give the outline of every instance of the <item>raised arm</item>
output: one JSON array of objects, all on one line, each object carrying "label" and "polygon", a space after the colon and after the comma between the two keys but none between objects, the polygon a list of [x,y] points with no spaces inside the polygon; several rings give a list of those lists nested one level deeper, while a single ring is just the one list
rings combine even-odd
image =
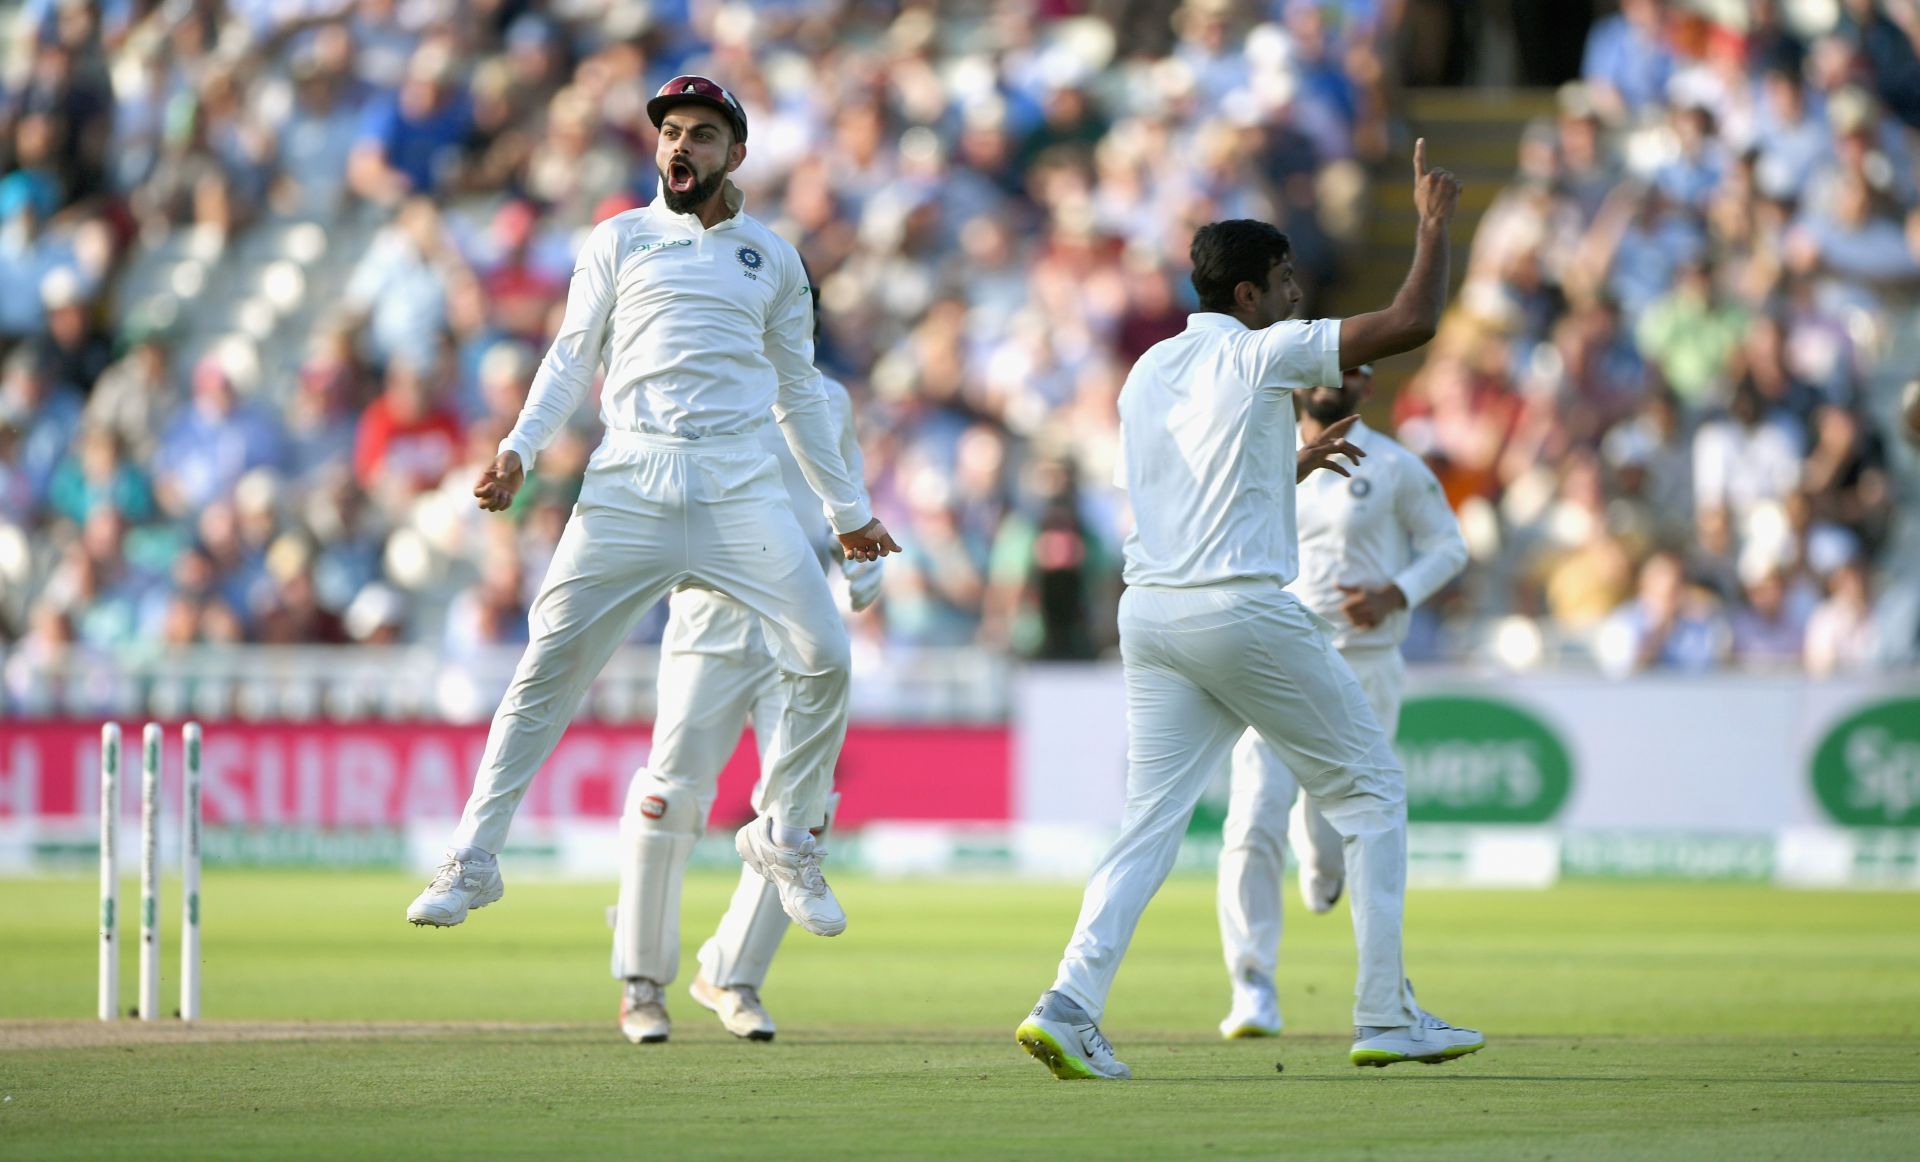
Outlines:
[{"label": "raised arm", "polygon": [[1423,138],[1415,142],[1413,162],[1415,176],[1414,199],[1419,218],[1412,267],[1392,303],[1384,310],[1344,319],[1340,329],[1340,367],[1347,369],[1415,349],[1430,340],[1436,332],[1447,293],[1449,270],[1448,231],[1461,188],[1458,179],[1445,169],[1426,169]]}]

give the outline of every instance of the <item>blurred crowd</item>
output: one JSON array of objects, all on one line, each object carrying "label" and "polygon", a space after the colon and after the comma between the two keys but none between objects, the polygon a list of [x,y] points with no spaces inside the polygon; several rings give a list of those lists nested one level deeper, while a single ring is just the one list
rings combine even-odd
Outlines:
[{"label": "blurred crowd", "polygon": [[1519,146],[1519,176],[1493,200],[1472,241],[1464,289],[1428,360],[1391,409],[1400,435],[1436,465],[1481,563],[1450,597],[1454,606],[1496,615],[1493,652],[1521,664],[1553,645],[1592,656],[1607,672],[1805,669],[1822,676],[1911,659],[1913,624],[1875,601],[1882,583],[1914,585],[1890,571],[1901,469],[1912,479],[1912,443],[1920,439],[1920,387],[1901,387],[1914,375],[1920,256],[1914,149],[1920,118],[1920,15],[1910,3],[1830,5],[1823,19],[1791,24],[1773,2],[1692,7],[1660,0],[1625,0],[1589,33],[1582,77],[1558,90],[1555,113],[1527,127]]},{"label": "blurred crowd", "polygon": [[[1315,206],[1353,207],[1386,136],[1382,5],[1013,2],[933,5],[820,0],[773,3],[487,0],[30,0],[9,20],[0,108],[0,344],[5,350],[0,405],[0,633],[14,640],[7,680],[18,696],[45,662],[74,651],[149,653],[197,643],[429,642],[453,658],[525,640],[525,616],[598,434],[594,406],[543,457],[508,521],[479,515],[468,489],[515,416],[564,299],[573,253],[593,222],[651,199],[658,183],[644,99],[675,73],[706,72],[733,86],[755,119],[748,161],[736,176],[753,212],[800,246],[822,290],[821,364],[855,392],[876,506],[909,550],[888,563],[882,608],[853,624],[873,649],[982,645],[1042,657],[1092,657],[1111,643],[1121,512],[1110,483],[1115,393],[1131,357],[1185,323],[1185,248],[1193,226],[1223,216],[1263,216],[1292,231],[1308,282],[1330,281],[1337,233],[1355,225]],[[240,257],[256,238],[276,238],[310,264],[249,266]],[[266,298],[237,304],[232,285],[258,276]]]},{"label": "blurred crowd", "polygon": [[[1218,217],[1264,217],[1289,232],[1310,303],[1323,303],[1361,226],[1369,169],[1390,151],[1389,63],[1403,5],[1387,0],[986,0],[922,3],[838,0],[24,0],[0,25],[0,628],[7,691],[17,703],[59,658],[152,655],[200,643],[424,643],[456,662],[525,641],[525,616],[599,433],[592,403],[543,456],[507,520],[479,514],[468,490],[517,412],[563,302],[573,254],[594,221],[649,201],[658,185],[644,100],[670,75],[701,71],[732,86],[754,119],[741,185],[749,209],[799,246],[821,287],[820,363],[854,392],[875,506],[901,539],[877,610],[850,623],[867,650],[971,646],[1059,660],[1110,649],[1125,507],[1111,485],[1116,393],[1134,356],[1185,325],[1190,231]],[[1807,31],[1767,19],[1716,26],[1651,0],[1631,0],[1590,37],[1586,77],[1521,144],[1521,172],[1474,237],[1467,288],[1430,361],[1392,407],[1400,432],[1440,469],[1482,563],[1426,620],[1416,652],[1488,612],[1516,613],[1538,634],[1585,643],[1616,669],[1808,660],[1821,673],[1856,666],[1874,647],[1865,615],[1894,497],[1868,390],[1920,276],[1908,118],[1920,105],[1913,23],[1850,2],[1838,24]]]}]

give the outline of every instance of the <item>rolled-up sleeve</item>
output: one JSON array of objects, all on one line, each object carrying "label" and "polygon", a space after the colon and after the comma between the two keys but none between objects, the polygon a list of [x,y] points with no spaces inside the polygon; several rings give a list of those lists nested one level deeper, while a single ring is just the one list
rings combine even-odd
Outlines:
[{"label": "rolled-up sleeve", "polygon": [[1284,320],[1257,332],[1250,332],[1240,345],[1241,371],[1248,383],[1260,389],[1283,391],[1303,390],[1318,386],[1338,386],[1342,381],[1339,359],[1339,320],[1322,319],[1310,321]]},{"label": "rolled-up sleeve", "polygon": [[594,228],[577,260],[568,291],[564,316],[559,331],[541,363],[514,428],[499,446],[499,452],[514,451],[519,457],[523,468],[531,471],[535,455],[547,446],[572,415],[592,386],[603,355],[606,333],[615,305],[619,242],[619,229],[611,219]]},{"label": "rolled-up sleeve", "polygon": [[797,255],[788,248],[784,256],[781,291],[773,306],[763,348],[775,371],[778,383],[773,413],[810,487],[821,500],[835,533],[855,532],[871,522],[872,516],[861,482],[855,479],[843,455],[834,409],[813,359],[813,308],[811,292]]}]

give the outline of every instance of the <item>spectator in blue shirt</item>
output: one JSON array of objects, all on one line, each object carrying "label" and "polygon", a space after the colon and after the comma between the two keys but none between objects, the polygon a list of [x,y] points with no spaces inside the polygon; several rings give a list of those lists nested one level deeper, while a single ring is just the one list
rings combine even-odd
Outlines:
[{"label": "spectator in blue shirt", "polygon": [[411,193],[433,193],[449,175],[472,124],[470,100],[454,85],[455,62],[443,45],[422,45],[409,64],[406,80],[395,94],[376,98],[370,105],[350,165],[349,182],[361,196],[384,205],[392,205]]},{"label": "spectator in blue shirt", "polygon": [[192,399],[169,426],[161,441],[156,469],[158,495],[163,509],[178,516],[192,513],[228,494],[244,473],[255,467],[280,465],[285,441],[279,424],[272,414],[254,405],[241,403],[217,355],[208,354],[196,365],[192,378]]},{"label": "spectator in blue shirt", "polygon": [[0,375],[0,422],[8,423],[22,433],[18,458],[35,508],[45,501],[55,469],[67,452],[83,408],[78,392],[53,382],[39,355],[29,346],[20,346],[9,354]]},{"label": "spectator in blue shirt", "polygon": [[1664,35],[1665,0],[1622,0],[1620,13],[1597,22],[1588,37],[1581,75],[1596,87],[1613,112],[1633,116],[1662,102],[1675,69],[1675,57]]}]

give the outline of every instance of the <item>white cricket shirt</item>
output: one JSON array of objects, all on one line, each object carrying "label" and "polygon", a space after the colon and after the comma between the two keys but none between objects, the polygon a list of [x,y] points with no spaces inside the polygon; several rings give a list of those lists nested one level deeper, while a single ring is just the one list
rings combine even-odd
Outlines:
[{"label": "white cricket shirt", "polygon": [[[761,442],[779,462],[792,507],[809,542],[823,553],[830,553],[835,543],[821,503],[813,491],[779,426],[768,423],[761,428]],[[859,447],[852,402],[847,389],[833,378],[823,376],[822,383],[827,394],[841,454],[850,474],[865,497],[863,457]]]},{"label": "white cricket shirt", "polygon": [[1284,321],[1256,332],[1225,313],[1189,315],[1187,330],[1150,348],[1134,365],[1120,394],[1121,444],[1115,482],[1129,492],[1135,521],[1124,543],[1124,580],[1130,585],[1189,587],[1239,579],[1268,579],[1285,586],[1297,573],[1295,522],[1296,430],[1289,392],[1339,381],[1339,320]]},{"label": "white cricket shirt", "polygon": [[1338,462],[1352,474],[1351,479],[1321,468],[1298,484],[1299,576],[1287,587],[1311,609],[1335,625],[1334,644],[1339,648],[1396,647],[1405,639],[1410,621],[1408,610],[1398,610],[1371,630],[1360,631],[1339,608],[1346,595],[1336,587],[1340,584],[1373,588],[1391,581],[1405,594],[1409,608],[1419,605],[1464,568],[1468,557],[1464,540],[1440,484],[1422,460],[1389,437],[1357,421],[1345,438],[1367,454],[1356,467],[1343,457]]},{"label": "white cricket shirt", "polygon": [[538,371],[518,421],[499,449],[516,451],[527,468],[575,410],[603,361],[607,369],[599,406],[608,429],[693,439],[753,432],[771,415],[790,439],[810,487],[823,500],[836,532],[856,531],[872,519],[863,491],[844,461],[821,376],[813,365],[813,313],[807,279],[794,247],[743,211],[741,193],[728,182],[724,196],[733,216],[707,229],[694,215],[669,212],[663,199],[603,221],[594,228],[575,264],[562,325]]}]

